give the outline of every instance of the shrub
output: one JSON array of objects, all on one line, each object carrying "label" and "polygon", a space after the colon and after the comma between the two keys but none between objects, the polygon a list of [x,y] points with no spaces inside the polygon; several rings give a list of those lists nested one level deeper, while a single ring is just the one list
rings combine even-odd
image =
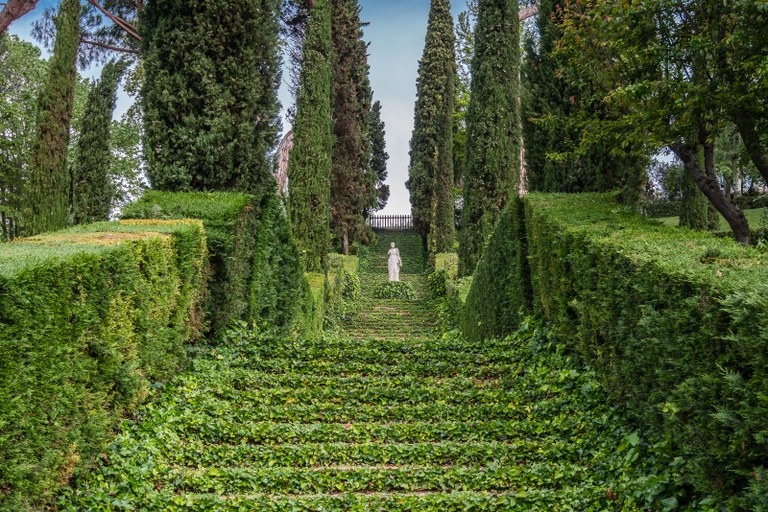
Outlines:
[{"label": "shrub", "polygon": [[[570,195],[533,194],[526,197],[524,210],[529,257],[533,309],[552,323],[560,338],[597,369],[614,397],[627,405],[636,422],[669,438],[686,463],[684,472],[689,483],[704,493],[713,493],[731,510],[745,507],[736,496],[747,487],[758,488],[756,468],[768,466],[768,438],[765,427],[768,406],[768,286],[764,282],[768,261],[763,252],[703,233],[667,227],[619,207],[610,195],[592,194]],[[473,287],[484,286],[476,277]]]},{"label": "shrub", "polygon": [[294,328],[298,320],[303,277],[298,253],[291,237],[285,213],[276,196],[268,194],[260,200],[253,196],[235,193],[215,192],[172,193],[155,191],[147,191],[141,200],[127,207],[123,214],[124,218],[195,218],[203,220],[206,229],[212,272],[206,304],[206,317],[210,323],[211,336],[217,338],[236,321],[241,320],[260,325],[266,325],[287,331]]},{"label": "shrub", "polygon": [[324,321],[326,298],[326,278],[324,274],[320,273],[306,273],[305,275],[300,306],[300,310],[299,323],[297,329],[302,339],[311,341],[316,340],[322,337]]},{"label": "shrub", "polygon": [[200,328],[206,250],[201,222],[189,221],[105,222],[0,245],[0,437],[0,510],[40,510],[60,486],[66,485],[76,466],[87,466],[93,463],[109,438],[118,418],[146,398],[155,382],[167,380],[185,366],[185,342],[196,337]]},{"label": "shrub", "polygon": [[358,311],[360,304],[359,300],[362,286],[359,273],[360,259],[356,256],[346,256],[339,254],[328,254],[329,267],[327,285],[327,301],[325,315],[325,325],[329,328],[339,325],[344,319]]},{"label": "shrub", "polygon": [[415,300],[416,294],[412,284],[407,282],[400,282],[384,281],[386,282],[377,283],[372,290],[372,294],[374,298],[387,299]]}]

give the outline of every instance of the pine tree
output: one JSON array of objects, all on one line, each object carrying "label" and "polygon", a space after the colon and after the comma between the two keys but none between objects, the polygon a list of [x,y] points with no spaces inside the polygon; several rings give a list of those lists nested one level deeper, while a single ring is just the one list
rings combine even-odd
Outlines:
[{"label": "pine tree", "polygon": [[382,210],[386,205],[390,195],[390,187],[384,183],[388,175],[387,168],[388,153],[386,152],[385,125],[381,117],[381,103],[377,100],[372,106],[369,122],[369,126],[368,130],[371,144],[371,152],[370,167],[374,178],[373,191],[370,206],[370,210]]},{"label": "pine tree", "polygon": [[518,97],[519,89],[519,33],[518,2],[514,0],[479,0],[475,44],[472,62],[472,82],[470,103],[467,115],[467,151],[464,175],[464,188],[459,253],[461,275],[472,274],[498,218],[501,214],[509,197],[517,192],[519,181],[520,139]]},{"label": "pine tree", "polygon": [[305,270],[312,272],[322,272],[326,265],[326,257],[330,243],[330,194],[331,158],[333,142],[331,110],[332,55],[331,26],[331,0],[316,0],[308,23],[306,39],[303,46],[303,52],[300,89],[298,93],[296,117],[294,127],[294,144],[289,161],[289,210],[293,233],[304,258]]},{"label": "pine tree", "polygon": [[368,117],[371,106],[371,91],[368,77],[367,46],[362,39],[358,0],[332,0],[334,61],[333,72],[333,112],[335,141],[333,147],[331,201],[331,226],[335,236],[341,243],[343,253],[348,254],[349,242],[362,239],[365,228],[363,214],[369,203],[368,199],[372,181],[370,167],[370,146],[368,138]]},{"label": "pine tree", "polygon": [[279,0],[230,0],[225,2],[153,0],[142,11],[141,22],[145,77],[142,93],[144,112],[145,145],[149,177],[154,188],[165,190],[239,190],[259,194],[273,189],[269,155],[276,144],[279,126],[277,92],[280,80],[280,60],[278,50]]},{"label": "pine tree", "polygon": [[410,192],[414,227],[428,243],[430,253],[450,251],[455,237],[453,187],[453,115],[457,74],[454,41],[453,21],[448,0],[432,0],[423,54],[419,64],[414,124],[411,145],[408,187]]},{"label": "pine tree", "polygon": [[53,56],[50,61],[47,79],[38,99],[37,133],[32,152],[30,177],[25,190],[26,226],[27,235],[59,229],[66,226],[69,212],[70,176],[67,166],[70,121],[73,107],[76,77],[76,63],[80,34],[79,24],[80,8],[79,0],[63,0],[55,19],[56,35]]},{"label": "pine tree", "polygon": [[74,222],[78,224],[108,219],[115,192],[108,172],[112,161],[110,127],[116,100],[117,87],[125,68],[125,63],[121,61],[111,61],[103,67],[99,82],[92,88],[89,94],[80,135],[78,141],[78,159],[74,166],[72,175],[73,183],[73,206]]}]

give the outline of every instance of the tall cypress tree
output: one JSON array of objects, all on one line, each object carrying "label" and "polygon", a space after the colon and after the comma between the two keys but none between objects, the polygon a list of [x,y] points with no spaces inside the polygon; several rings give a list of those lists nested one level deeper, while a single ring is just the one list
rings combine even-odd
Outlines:
[{"label": "tall cypress tree", "polygon": [[569,83],[558,74],[561,64],[555,55],[556,44],[562,36],[557,21],[566,0],[543,0],[540,4],[536,33],[538,37],[528,37],[525,44],[526,59],[522,69],[523,93],[522,122],[525,145],[526,177],[529,190],[549,192],[573,192],[606,191],[637,185],[637,176],[643,173],[646,161],[611,154],[614,144],[603,142],[591,142],[587,145],[581,134],[582,127],[572,120],[578,118],[581,111],[597,112],[601,106],[585,104],[596,86],[592,84],[586,86]]},{"label": "tall cypress tree", "polygon": [[384,183],[388,175],[387,168],[387,161],[390,157],[386,151],[385,129],[385,125],[381,117],[381,103],[377,100],[372,106],[369,122],[368,130],[371,144],[371,151],[370,166],[373,178],[371,201],[369,207],[370,210],[382,210],[386,205],[390,195],[390,187]]},{"label": "tall cypress tree", "polygon": [[331,26],[331,0],[316,0],[309,19],[306,38],[304,42],[300,86],[297,99],[297,108],[294,126],[294,145],[289,158],[289,210],[293,233],[304,258],[305,270],[312,272],[322,272],[326,265],[326,257],[330,243],[330,194],[331,158],[333,142],[331,110],[332,55]]},{"label": "tall cypress tree", "polygon": [[467,148],[459,254],[461,275],[471,275],[499,218],[509,197],[517,192],[519,181],[520,140],[518,97],[519,91],[519,31],[518,2],[514,0],[480,0],[475,35],[475,51],[472,61],[472,78],[471,97],[467,115]]},{"label": "tall cypress tree", "polygon": [[56,32],[53,56],[50,62],[47,78],[38,100],[37,133],[31,156],[31,171],[25,193],[26,227],[27,235],[63,228],[67,223],[69,210],[70,176],[67,166],[70,121],[73,107],[76,77],[76,63],[80,34],[79,20],[80,12],[80,0],[63,0],[54,21]]},{"label": "tall cypress tree", "polygon": [[120,61],[111,61],[103,67],[99,82],[92,88],[89,94],[83,119],[83,123],[78,142],[78,159],[74,166],[72,175],[73,183],[73,206],[74,222],[78,224],[108,219],[115,192],[108,173],[112,159],[110,130],[112,117],[116,102],[117,87],[125,67],[125,63]]},{"label": "tall cypress tree", "polygon": [[278,50],[278,0],[229,0],[225,2],[153,0],[142,11],[141,22],[145,77],[142,91],[146,153],[149,177],[154,188],[165,190],[240,190],[259,194],[272,188],[269,154],[276,144],[279,125],[277,91],[280,79],[280,60]]},{"label": "tall cypress tree", "polygon": [[431,4],[424,50],[418,71],[414,126],[411,142],[408,188],[410,192],[414,227],[428,243],[430,253],[451,251],[455,237],[453,189],[453,114],[457,73],[454,40],[453,21],[448,0],[432,0]]},{"label": "tall cypress tree", "polygon": [[332,0],[333,21],[332,26],[334,54],[333,79],[333,112],[335,141],[333,147],[331,201],[331,226],[336,237],[341,243],[343,253],[348,254],[349,241],[360,240],[364,231],[364,212],[366,208],[370,181],[370,148],[367,131],[368,117],[371,106],[371,93],[368,77],[367,46],[362,40],[362,31],[357,0]]}]

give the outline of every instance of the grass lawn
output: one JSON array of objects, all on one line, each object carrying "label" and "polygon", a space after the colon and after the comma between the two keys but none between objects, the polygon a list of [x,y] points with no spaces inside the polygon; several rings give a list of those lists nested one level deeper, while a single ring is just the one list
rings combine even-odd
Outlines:
[{"label": "grass lawn", "polygon": [[[744,211],[746,217],[751,229],[755,229],[759,227],[763,221],[764,215],[764,208],[757,208],[755,209],[749,209]],[[664,217],[656,219],[667,225],[672,226],[678,226],[679,220],[679,216],[674,216],[670,217]],[[720,220],[719,231],[729,231],[728,225],[724,218],[720,215]]]}]

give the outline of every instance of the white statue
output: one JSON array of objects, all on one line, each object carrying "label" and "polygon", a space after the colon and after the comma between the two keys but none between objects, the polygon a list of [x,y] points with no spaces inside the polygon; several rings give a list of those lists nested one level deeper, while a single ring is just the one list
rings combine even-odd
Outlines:
[{"label": "white statue", "polygon": [[394,242],[391,242],[391,247],[388,252],[388,265],[389,281],[399,281],[400,266],[402,266],[402,262],[400,256],[399,249],[396,248]]}]

